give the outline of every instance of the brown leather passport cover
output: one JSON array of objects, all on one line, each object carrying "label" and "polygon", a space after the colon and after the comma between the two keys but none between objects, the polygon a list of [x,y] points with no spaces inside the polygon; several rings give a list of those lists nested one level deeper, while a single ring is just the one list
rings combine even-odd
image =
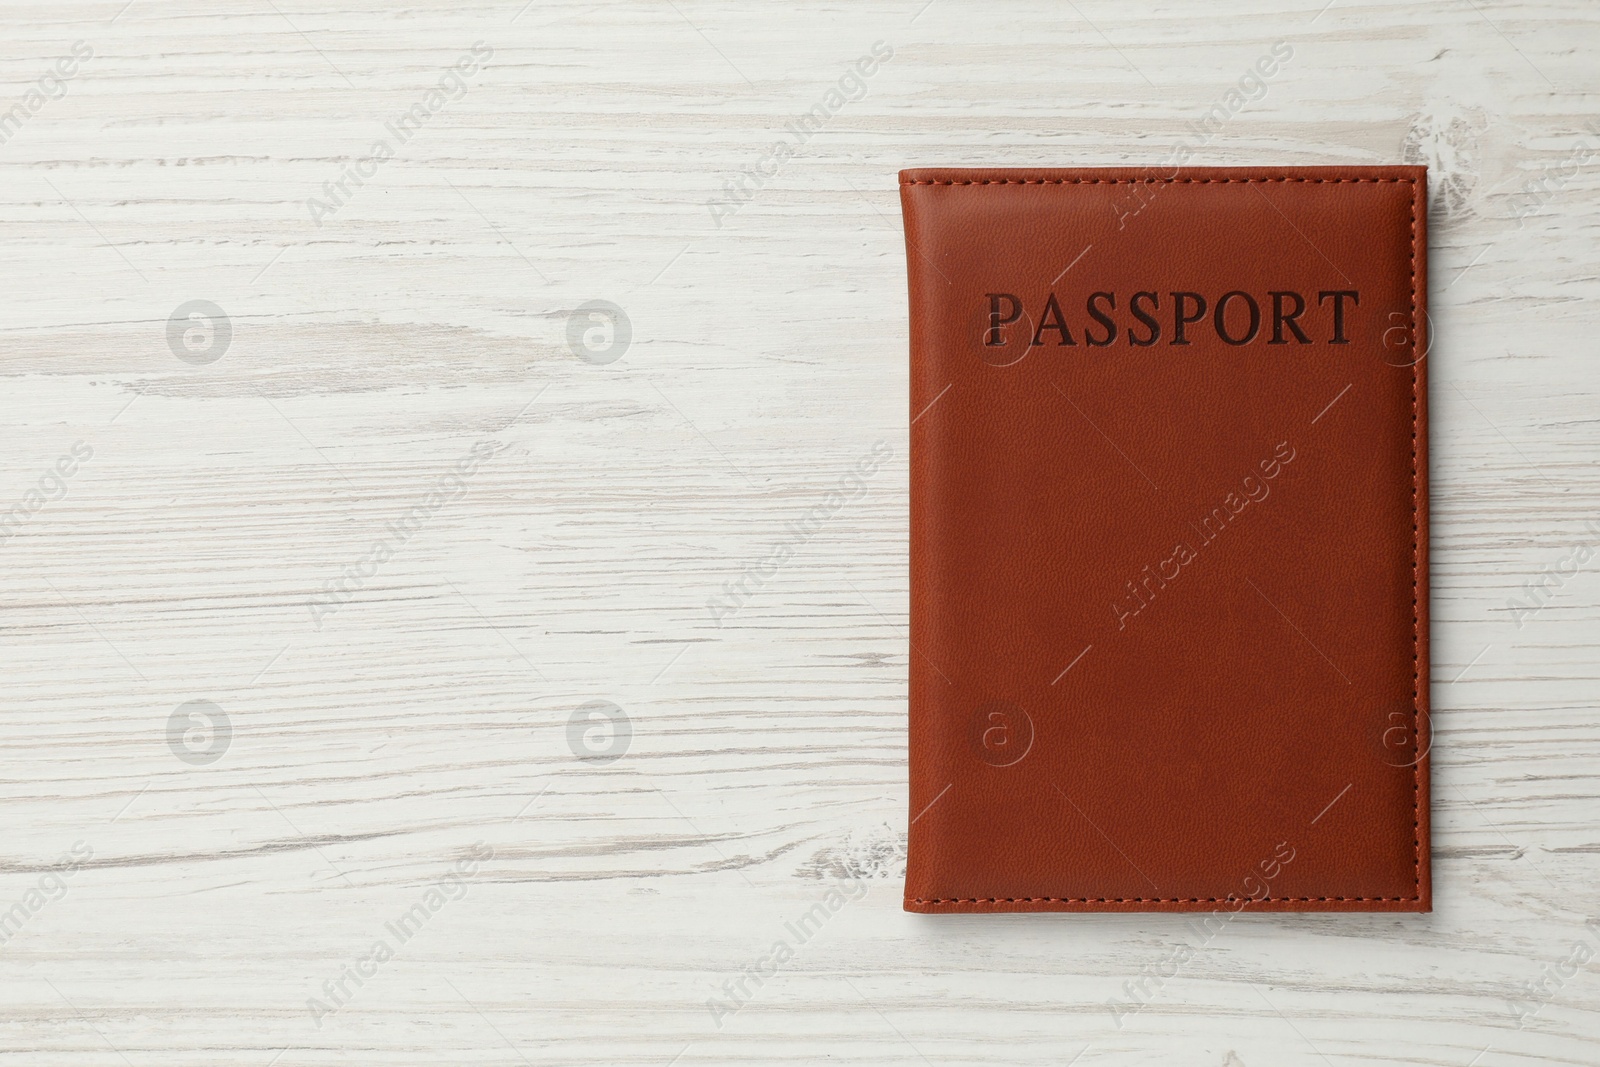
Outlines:
[{"label": "brown leather passport cover", "polygon": [[909,170],[901,174],[911,313],[911,537],[910,828],[905,908],[912,911],[1430,911],[1425,167],[1276,169]]}]

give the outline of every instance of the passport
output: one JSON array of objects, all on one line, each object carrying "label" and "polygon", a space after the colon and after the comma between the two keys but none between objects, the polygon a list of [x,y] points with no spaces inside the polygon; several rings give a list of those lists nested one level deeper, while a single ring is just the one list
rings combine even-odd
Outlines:
[{"label": "passport", "polygon": [[1430,911],[1426,167],[1269,168],[919,169],[900,173],[909,283],[911,463],[909,817],[905,909],[917,912],[1108,911]]}]

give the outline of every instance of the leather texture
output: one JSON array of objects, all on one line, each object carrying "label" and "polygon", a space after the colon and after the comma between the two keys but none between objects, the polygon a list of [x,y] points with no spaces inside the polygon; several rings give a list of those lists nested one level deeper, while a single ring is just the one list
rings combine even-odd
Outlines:
[{"label": "leather texture", "polygon": [[1164,174],[1147,169],[910,170],[901,173],[911,317],[911,533],[910,824],[905,903],[907,911],[1430,911],[1426,229],[1425,167],[1191,168]]}]

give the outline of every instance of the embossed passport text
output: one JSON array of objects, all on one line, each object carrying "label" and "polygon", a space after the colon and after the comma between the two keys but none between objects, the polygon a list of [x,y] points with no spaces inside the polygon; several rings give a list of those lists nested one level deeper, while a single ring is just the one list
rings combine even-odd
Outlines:
[{"label": "embossed passport text", "polygon": [[918,912],[1051,911],[1397,911],[1430,911],[1426,235],[1426,170],[1417,166],[1279,169],[912,170],[901,173],[911,316],[910,832],[905,907]]}]

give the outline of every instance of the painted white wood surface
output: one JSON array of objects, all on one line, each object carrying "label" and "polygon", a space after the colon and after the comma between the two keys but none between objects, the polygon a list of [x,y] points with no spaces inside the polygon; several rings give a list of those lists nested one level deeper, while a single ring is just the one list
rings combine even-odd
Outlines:
[{"label": "painted white wood surface", "polygon": [[[1576,545],[1600,545],[1595,298],[1600,297],[1600,9],[1582,0],[1356,4],[891,3],[309,3],[305,0],[17,1],[0,9],[0,110],[23,106],[0,150],[0,320],[6,405],[0,508],[22,509],[3,546],[0,905],[1,1063],[126,1065],[929,1063],[1283,1065],[1600,1063],[1600,972],[1565,962],[1600,942],[1584,921],[1600,915],[1600,557],[1552,580],[1536,613],[1507,606]],[[1427,162],[1434,167],[1435,913],[1427,917],[1251,916],[1230,925],[1119,1026],[1105,1003],[1191,936],[1178,916],[916,918],[899,911],[905,811],[907,320],[895,171],[914,164],[1123,164],[1155,161],[1279,39],[1294,56],[1195,158],[1207,164]],[[711,201],[880,40],[894,57],[737,211],[714,220]],[[308,206],[478,42],[493,55],[319,225]],[[483,443],[471,475],[320,627],[306,605]],[[867,885],[720,1026],[707,1006],[842,877]],[[325,1018],[307,1007],[459,862],[472,875]],[[566,340],[572,310],[593,299],[625,308],[633,343],[613,364],[576,359]],[[168,347],[168,316],[193,299],[216,303],[232,329],[221,359],[191,365]],[[576,759],[568,718],[596,699],[624,709],[633,733],[620,760]],[[724,619],[706,605],[822,504],[821,527]],[[233,731],[215,763],[178,759],[220,739],[167,733],[175,709],[214,701]],[[826,495],[880,441],[894,453],[842,507]],[[26,96],[80,40],[93,52],[54,98]],[[1543,980],[1537,1011],[1521,1020],[1508,1002]]]}]

